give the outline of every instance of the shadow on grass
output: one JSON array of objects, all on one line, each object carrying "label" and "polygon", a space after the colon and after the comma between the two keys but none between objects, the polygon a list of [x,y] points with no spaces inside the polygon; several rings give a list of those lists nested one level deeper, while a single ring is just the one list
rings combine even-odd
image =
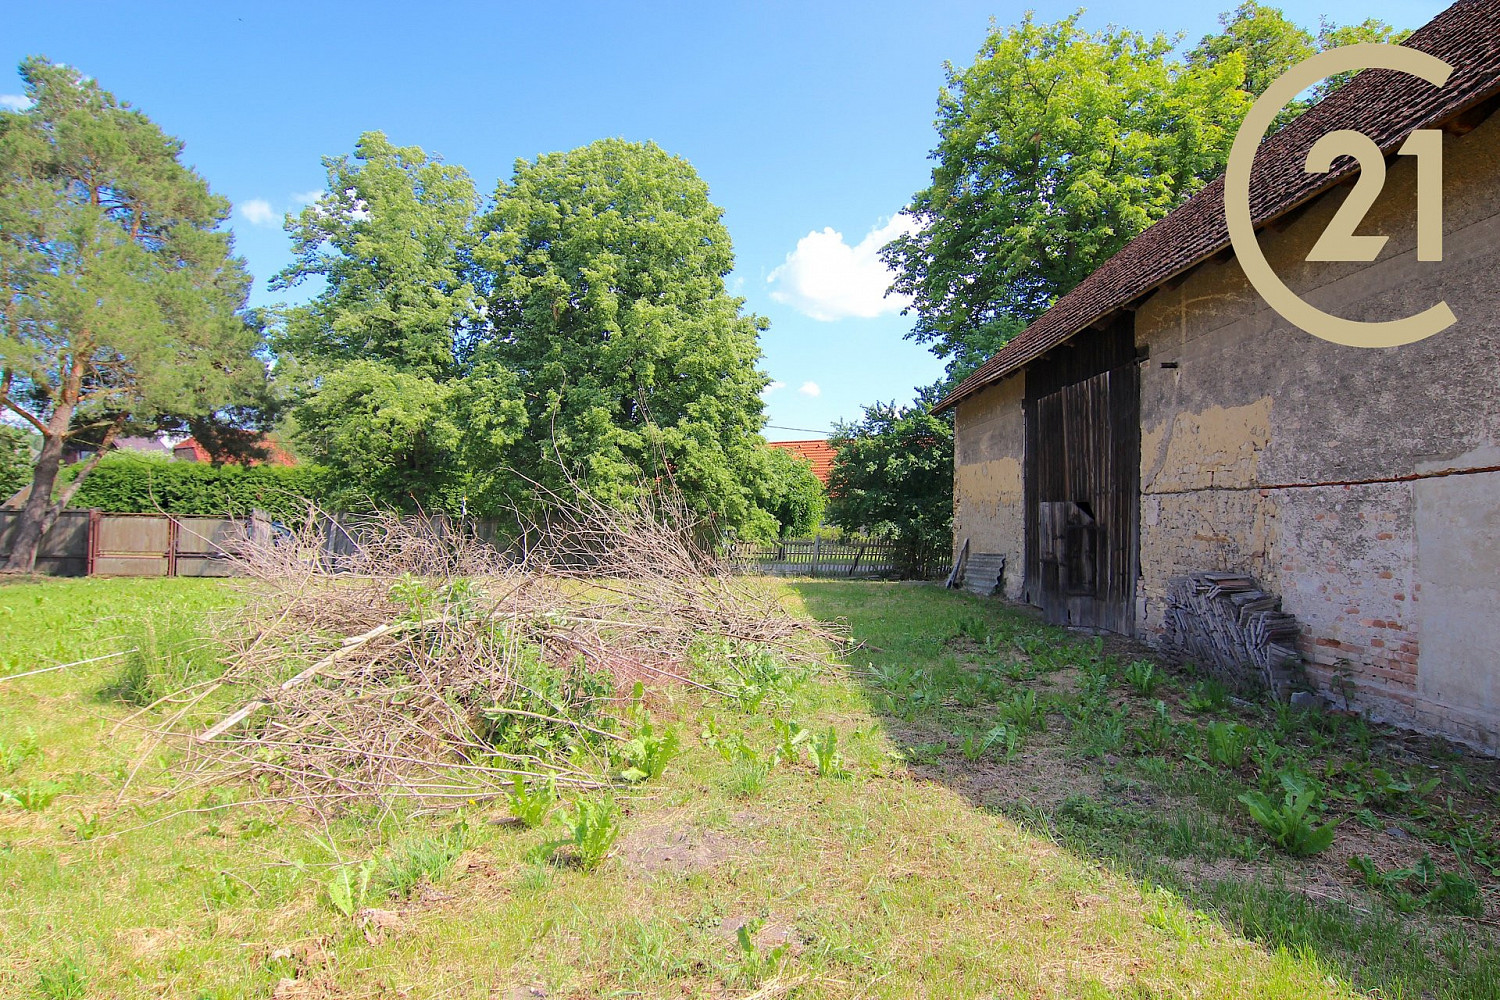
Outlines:
[{"label": "shadow on grass", "polygon": [[[1046,625],[1031,610],[923,584],[804,581],[793,585],[813,618],[847,623],[854,645],[848,660],[874,711],[918,779],[942,782],[981,809],[1000,814],[1140,883],[1170,888],[1243,935],[1269,948],[1311,952],[1361,990],[1388,997],[1500,997],[1500,950],[1481,901],[1499,890],[1500,847],[1492,842],[1500,777],[1493,761],[1467,757],[1438,742],[1425,747],[1356,719],[1245,702],[1151,660],[1144,648],[1117,637],[1093,637]],[[1324,787],[1329,817],[1343,816],[1334,847],[1315,858],[1293,858],[1271,846],[1237,799],[1242,792],[1276,789],[1281,773],[1302,775]],[[1441,866],[1464,892],[1458,916],[1452,899],[1401,888],[1389,877],[1375,889],[1349,866],[1355,857],[1381,870],[1422,871],[1425,863]],[[1443,774],[1443,793],[1402,791],[1400,764]]]}]

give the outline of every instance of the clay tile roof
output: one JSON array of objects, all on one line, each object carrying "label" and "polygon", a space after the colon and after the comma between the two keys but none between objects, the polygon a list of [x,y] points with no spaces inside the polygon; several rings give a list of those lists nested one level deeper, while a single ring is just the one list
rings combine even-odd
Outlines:
[{"label": "clay tile roof", "polygon": [[[176,444],[172,450],[173,457],[180,461],[207,463],[212,462],[214,457],[207,448],[193,437],[188,437]],[[265,460],[266,464],[282,466],[293,466],[297,464],[296,459],[273,438],[267,435],[259,435],[259,444],[269,449],[269,454]],[[262,465],[262,459],[248,458],[241,463],[248,466]],[[241,464],[234,460],[230,460],[228,464]]]},{"label": "clay tile roof", "polygon": [[767,446],[771,448],[788,451],[797,457],[806,459],[811,462],[813,472],[825,487],[828,483],[835,456],[835,450],[825,439],[769,442]]},{"label": "clay tile roof", "polygon": [[[1329,174],[1310,174],[1303,171],[1307,151],[1319,137],[1341,128],[1363,132],[1389,155],[1413,130],[1440,124],[1500,92],[1500,0],[1459,0],[1402,43],[1437,56],[1455,68],[1446,85],[1439,89],[1413,76],[1385,70],[1366,70],[1261,144],[1251,178],[1251,216],[1257,229],[1323,193],[1356,171],[1356,162],[1344,157]],[[933,409],[938,413],[1018,370],[1087,327],[1229,246],[1221,176],[1121,249],[958,386]]]}]

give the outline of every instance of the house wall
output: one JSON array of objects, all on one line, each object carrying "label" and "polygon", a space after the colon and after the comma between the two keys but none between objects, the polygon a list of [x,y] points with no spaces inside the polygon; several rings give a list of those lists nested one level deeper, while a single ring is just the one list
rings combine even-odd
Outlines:
[{"label": "house wall", "polygon": [[1024,588],[1023,481],[1024,435],[1023,404],[1025,393],[1024,374],[1017,374],[966,399],[957,406],[955,429],[955,502],[954,516],[955,556],[967,539],[971,553],[993,553],[1006,555],[1005,596],[1019,600]]},{"label": "house wall", "polygon": [[1150,349],[1142,368],[1142,511],[1137,620],[1147,637],[1161,629],[1164,591],[1171,576],[1202,569],[1249,570],[1304,624],[1304,650],[1314,681],[1373,715],[1500,751],[1500,401],[1500,119],[1492,118],[1470,134],[1444,140],[1444,261],[1415,260],[1414,161],[1394,157],[1383,194],[1358,231],[1392,237],[1374,263],[1307,263],[1305,257],[1350,188],[1340,187],[1260,236],[1267,258],[1291,289],[1327,311],[1364,321],[1412,315],[1445,298],[1459,322],[1420,343],[1387,349],[1345,348],[1302,333],[1270,310],[1249,285],[1232,256],[1202,264],[1177,286],[1150,296],[1136,313],[1136,342]]}]

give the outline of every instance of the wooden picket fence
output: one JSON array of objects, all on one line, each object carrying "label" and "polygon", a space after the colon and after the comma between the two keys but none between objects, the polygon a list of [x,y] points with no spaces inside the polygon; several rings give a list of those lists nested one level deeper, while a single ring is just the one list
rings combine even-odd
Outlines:
[{"label": "wooden picket fence", "polygon": [[738,541],[729,543],[724,547],[724,556],[731,570],[736,573],[820,577],[868,578],[922,576],[924,567],[912,565],[912,559],[897,541],[885,539],[827,539],[819,535],[812,538],[782,540],[772,543]]}]

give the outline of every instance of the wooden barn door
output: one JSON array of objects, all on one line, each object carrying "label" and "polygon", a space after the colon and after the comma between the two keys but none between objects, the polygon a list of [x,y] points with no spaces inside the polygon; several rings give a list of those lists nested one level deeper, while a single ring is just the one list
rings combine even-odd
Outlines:
[{"label": "wooden barn door", "polygon": [[[1038,370],[1036,395],[1028,392],[1027,506],[1028,594],[1050,622],[1132,634],[1134,626],[1135,581],[1138,569],[1139,379],[1132,343],[1106,343],[1066,358],[1066,363]],[[1129,361],[1083,376],[1089,368],[1117,360],[1128,346]]]}]

